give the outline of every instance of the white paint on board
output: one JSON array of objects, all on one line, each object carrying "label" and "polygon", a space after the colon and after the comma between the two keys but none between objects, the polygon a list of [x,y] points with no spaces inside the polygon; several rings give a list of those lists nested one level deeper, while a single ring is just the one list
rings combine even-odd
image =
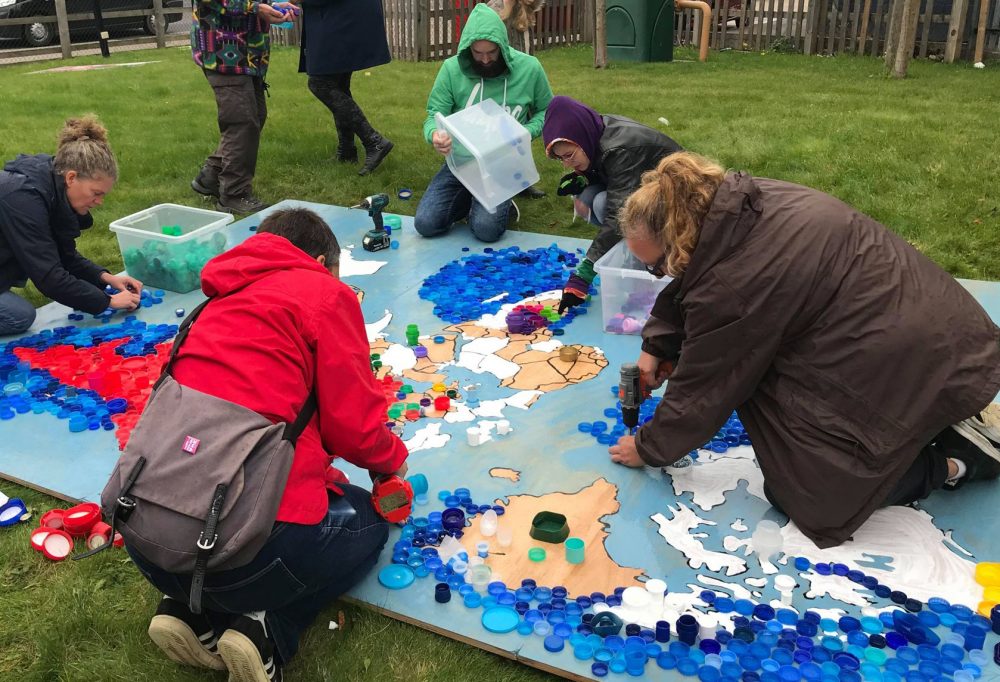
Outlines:
[{"label": "white paint on board", "polygon": [[403,442],[410,453],[416,452],[422,450],[441,448],[447,443],[450,438],[448,434],[441,433],[441,422],[433,422],[420,429],[409,439]]},{"label": "white paint on board", "polygon": [[370,343],[386,337],[384,332],[385,328],[389,325],[392,319],[392,313],[386,309],[382,318],[375,322],[365,324],[367,336]]},{"label": "white paint on board", "polygon": [[743,560],[730,554],[706,549],[699,537],[708,537],[703,533],[698,535],[690,532],[702,525],[715,526],[715,522],[701,518],[683,503],[677,502],[676,507],[667,507],[673,516],[669,519],[659,512],[650,518],[659,526],[659,534],[673,547],[685,556],[690,567],[696,569],[706,566],[710,570],[716,572],[724,571],[730,576],[745,572],[748,567]]},{"label": "white paint on board", "polygon": [[340,264],[340,277],[345,278],[353,276],[360,276],[373,275],[385,265],[388,261],[368,260],[359,260],[353,259],[351,248],[344,248],[341,253]]},{"label": "white paint on board", "polygon": [[679,469],[669,468],[664,471],[670,475],[675,494],[679,496],[686,492],[692,493],[694,504],[703,510],[707,511],[725,502],[725,494],[737,488],[741,480],[747,481],[747,491],[762,500],[766,499],[763,492],[763,478],[750,447],[744,446],[731,449],[722,454],[701,452],[698,460],[691,466]]},{"label": "white paint on board", "polygon": [[399,374],[406,370],[412,369],[417,364],[417,358],[412,348],[397,343],[393,343],[381,354],[380,358],[384,366],[391,367],[394,374]]}]

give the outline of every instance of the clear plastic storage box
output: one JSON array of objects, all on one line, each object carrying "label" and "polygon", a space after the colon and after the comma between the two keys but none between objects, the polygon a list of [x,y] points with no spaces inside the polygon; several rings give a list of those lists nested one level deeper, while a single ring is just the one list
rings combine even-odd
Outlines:
[{"label": "clear plastic storage box", "polygon": [[227,213],[172,204],[161,204],[112,222],[109,228],[116,234],[127,272],[147,286],[185,293],[200,287],[200,273],[206,262],[226,249],[226,236],[221,230],[234,219]]},{"label": "clear plastic storage box", "polygon": [[609,333],[639,335],[649,315],[656,298],[673,278],[667,277],[658,279],[647,272],[643,264],[629,252],[624,241],[620,241],[594,264],[595,269],[600,278],[600,297],[604,330]]},{"label": "clear plastic storage box", "polygon": [[492,100],[486,99],[477,104],[445,117],[439,113],[436,117],[438,130],[447,132],[452,137],[452,151],[446,158],[449,168],[480,204],[493,213],[499,205],[540,179],[532,158],[530,133],[518,121]]}]

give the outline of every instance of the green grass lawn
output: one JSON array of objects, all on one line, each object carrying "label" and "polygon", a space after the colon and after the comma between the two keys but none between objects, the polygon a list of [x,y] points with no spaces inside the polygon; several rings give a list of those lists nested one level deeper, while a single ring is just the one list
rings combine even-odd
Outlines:
[{"label": "green grass lawn", "polygon": [[[579,98],[602,112],[621,114],[662,129],[686,147],[755,174],[798,182],[830,192],[886,224],[958,277],[1000,279],[1000,156],[1000,71],[915,61],[905,81],[888,79],[880,61],[863,58],[713,52],[707,65],[696,62],[691,50],[680,49],[673,64],[623,65],[595,72],[589,47],[555,49],[540,55],[555,92]],[[112,62],[156,61],[141,67],[79,73],[29,74],[46,66],[22,65],[0,69],[0,121],[4,122],[0,156],[54,151],[56,133],[66,116],[95,111],[107,124],[121,167],[121,180],[79,245],[82,252],[113,270],[122,267],[116,241],[106,227],[112,220],[161,202],[206,205],[187,185],[217,141],[214,103],[209,86],[191,62],[187,48],[114,54]],[[21,680],[197,680],[219,677],[173,665],[148,642],[144,631],[158,597],[118,551],[81,563],[50,564],[28,546],[29,522],[0,533],[0,677]],[[424,105],[438,65],[398,62],[355,77],[353,91],[375,126],[397,144],[395,151],[372,177],[358,178],[353,167],[331,162],[337,139],[327,110],[308,93],[295,49],[282,48],[272,56],[270,116],[261,147],[256,187],[261,198],[276,201],[285,197],[346,206],[373,192],[415,189],[411,202],[394,201],[390,210],[410,215],[441,159],[421,139]],[[289,671],[295,680],[528,680],[545,675],[364,610],[337,605],[322,615]],[[520,229],[585,238],[592,233],[581,221],[571,225],[569,203],[551,191],[563,172],[557,163],[542,159],[538,142],[535,155],[549,198],[522,204]],[[56,505],[52,498],[0,481],[5,494],[24,497],[37,513]],[[340,609],[346,612],[347,627],[335,633],[325,629]],[[72,63],[97,63],[101,58],[80,58]]]}]

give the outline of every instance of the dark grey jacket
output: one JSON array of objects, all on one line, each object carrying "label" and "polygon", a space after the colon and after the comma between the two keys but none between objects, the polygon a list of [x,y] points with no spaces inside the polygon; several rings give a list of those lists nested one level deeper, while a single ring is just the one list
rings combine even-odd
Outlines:
[{"label": "dark grey jacket", "polygon": [[801,530],[821,548],[842,543],[876,511],[923,447],[940,431],[981,411],[1000,390],[1000,331],[976,300],[951,276],[901,238],[839,200],[807,187],[740,174],[729,174],[711,204],[687,270],[659,295],[644,333],[644,349],[666,360],[679,351],[679,359],[654,418],[638,430],[636,441],[640,457],[651,465],[668,465],[711,438],[735,408],[748,432],[770,493]]},{"label": "dark grey jacket", "polygon": [[662,158],[683,149],[678,143],[662,133],[622,116],[603,115],[605,129],[600,139],[598,156],[592,162],[587,174],[589,181],[605,185],[607,192],[607,205],[605,223],[588,249],[586,256],[591,262],[595,262],[621,240],[617,216],[626,199],[639,187],[643,173],[654,168]]},{"label": "dark grey jacket", "polygon": [[73,308],[97,315],[107,307],[111,298],[104,292],[100,277],[106,270],[87,259],[76,250],[75,241],[83,230],[92,226],[93,220],[89,213],[81,216],[74,212],[67,199],[64,178],[53,171],[53,158],[48,154],[21,155],[6,164],[0,175],[0,291],[24,285],[29,278],[43,295]]}]

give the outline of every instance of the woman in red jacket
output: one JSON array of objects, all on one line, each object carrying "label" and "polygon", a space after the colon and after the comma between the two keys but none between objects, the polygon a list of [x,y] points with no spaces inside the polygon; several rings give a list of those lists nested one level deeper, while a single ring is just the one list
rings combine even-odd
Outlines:
[{"label": "woman in red jacket", "polygon": [[242,405],[276,422],[292,422],[313,389],[317,395],[317,413],[297,441],[292,466],[270,539],[255,559],[241,568],[208,574],[203,595],[206,616],[194,616],[186,606],[191,577],[162,571],[131,548],[129,553],[142,573],[165,595],[150,625],[149,634],[171,659],[187,664],[229,671],[231,682],[281,679],[281,667],[295,654],[300,634],[322,609],[357,582],[374,565],[387,537],[387,523],[375,513],[368,490],[354,486],[330,463],[337,456],[376,475],[406,473],[407,447],[385,427],[385,399],[370,369],[368,340],[357,296],[337,278],[340,248],[328,226],[316,214],[303,208],[274,212],[262,222],[256,236],[207,263],[202,273],[203,292],[214,300],[198,318],[177,356],[172,375],[181,385]]},{"label": "woman in red jacket", "polygon": [[991,403],[1000,388],[1000,331],[980,305],[956,280],[887,228],[831,196],[791,183],[730,172],[690,152],[665,157],[626,202],[620,218],[628,248],[654,275],[675,277],[658,297],[644,331],[640,368],[649,387],[663,383],[658,369],[664,360],[676,363],[653,419],[611,448],[611,460],[630,466],[667,466],[708,441],[735,409],[751,438],[769,499],[822,549],[845,542],[880,506],[910,503],[943,486],[955,488],[970,481],[996,479],[1000,473],[1000,419]]}]

